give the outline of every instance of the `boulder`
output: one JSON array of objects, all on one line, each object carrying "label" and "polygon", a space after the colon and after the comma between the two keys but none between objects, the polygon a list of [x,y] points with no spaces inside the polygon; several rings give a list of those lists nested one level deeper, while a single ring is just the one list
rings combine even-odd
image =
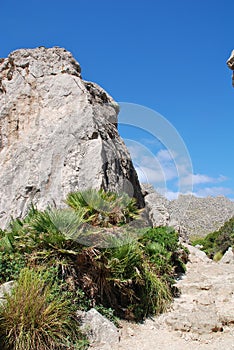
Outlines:
[{"label": "boulder", "polygon": [[203,262],[210,263],[213,261],[207,257],[206,253],[195,247],[188,244],[184,244],[184,245],[189,251],[189,258],[190,262],[194,263]]},{"label": "boulder", "polygon": [[112,349],[112,346],[117,345],[120,339],[120,334],[118,328],[106,318],[99,313],[96,309],[92,308],[88,312],[84,312],[78,311],[77,314],[78,319],[81,325],[80,327],[81,331],[85,333],[89,341],[92,348],[99,349]]},{"label": "boulder", "polygon": [[0,227],[5,227],[10,216],[17,217],[25,216],[28,206],[33,202],[40,210],[55,202],[59,206],[63,205],[64,199],[69,192],[91,188],[102,189],[118,192],[126,192],[137,199],[139,207],[144,207],[144,202],[137,176],[128,151],[118,133],[117,126],[118,106],[111,96],[96,84],[82,80],[80,64],[73,58],[71,53],[62,48],[56,47],[50,48],[40,47],[35,49],[23,49],[12,52],[6,59],[0,59],[0,194]]},{"label": "boulder", "polygon": [[170,217],[169,213],[167,209],[167,205],[168,200],[156,192],[151,192],[153,193],[146,194],[144,198],[145,200],[145,207],[148,214],[149,219],[153,227],[167,226],[169,222]]}]

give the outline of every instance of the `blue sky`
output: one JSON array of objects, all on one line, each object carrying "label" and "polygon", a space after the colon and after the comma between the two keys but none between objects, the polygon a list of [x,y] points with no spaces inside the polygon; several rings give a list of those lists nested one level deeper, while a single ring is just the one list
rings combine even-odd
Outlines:
[{"label": "blue sky", "polygon": [[[183,184],[187,176],[194,181],[193,192],[198,196],[223,194],[234,199],[234,189],[233,134],[234,130],[234,90],[231,85],[231,72],[226,65],[226,61],[234,47],[233,32],[234,0],[85,0],[27,0],[23,1],[12,0],[1,4],[1,35],[0,56],[5,57],[12,51],[19,48],[30,48],[43,45],[49,47],[56,45],[70,50],[81,65],[83,79],[96,82],[106,89],[118,102],[126,102],[147,107],[159,113],[168,121],[169,128],[175,128],[185,144],[192,162],[193,170],[191,174],[184,174]],[[131,128],[124,125],[120,126],[120,133],[126,140],[138,168],[140,178],[145,177],[157,187],[162,187],[158,177],[159,166],[164,179],[165,191],[170,199],[182,189],[178,184],[178,169],[184,164],[178,164],[178,155],[174,149],[168,149],[153,135],[145,134],[142,115],[142,129]],[[146,172],[142,175],[140,171],[141,166]]]}]

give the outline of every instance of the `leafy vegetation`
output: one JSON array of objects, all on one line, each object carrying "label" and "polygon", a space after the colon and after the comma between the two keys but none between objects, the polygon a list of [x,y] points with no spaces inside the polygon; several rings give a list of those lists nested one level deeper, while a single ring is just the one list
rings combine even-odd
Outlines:
[{"label": "leafy vegetation", "polygon": [[191,244],[196,245],[198,244],[202,246],[202,250],[211,258],[215,258],[215,260],[220,260],[220,259],[230,246],[234,248],[234,217],[228,221],[217,231],[210,233],[204,238],[198,238],[193,240]]},{"label": "leafy vegetation", "polygon": [[77,211],[80,211],[81,209],[85,210],[86,214],[84,216],[92,225],[96,226],[107,227],[115,225],[121,226],[129,222],[133,219],[137,218],[139,211],[137,208],[135,198],[130,198],[126,193],[120,194],[110,192],[106,192],[101,189],[98,191],[92,189],[81,192],[70,193],[67,198],[66,203],[72,208]]},{"label": "leafy vegetation", "polygon": [[[32,207],[25,218],[12,220],[8,229],[0,232],[0,283],[14,279],[19,281],[13,295],[8,297],[6,306],[1,311],[2,336],[6,349],[33,349],[59,349],[61,339],[65,339],[70,345],[70,349],[78,349],[83,340],[74,339],[74,335],[69,322],[74,322],[68,316],[76,309],[87,310],[94,307],[117,324],[117,316],[133,320],[141,320],[148,316],[163,312],[167,307],[175,292],[174,277],[185,270],[187,255],[178,242],[178,234],[171,228],[148,228],[140,229],[130,225],[139,215],[135,200],[130,198],[125,194],[119,195],[103,191],[87,190],[87,191],[68,194],[67,201],[69,208],[63,209],[49,208],[43,212]],[[60,323],[56,321],[58,333],[54,334],[55,328],[51,325],[43,336],[45,347],[42,343],[38,329],[45,323],[53,320],[54,304],[61,312]],[[24,313],[28,315],[28,324],[20,324],[16,302],[21,308],[23,291],[26,299]],[[38,301],[34,306],[32,297],[28,292],[31,287]],[[38,270],[46,270],[43,276],[39,284]],[[81,244],[83,236],[88,243],[89,235],[91,236],[88,247]],[[15,307],[15,318],[10,320],[10,311]],[[103,233],[108,244],[100,245]],[[96,241],[90,233],[95,232]],[[32,327],[32,318],[36,323]],[[8,321],[8,328],[3,325]],[[63,349],[68,346],[64,342]],[[37,316],[39,310],[41,315]],[[29,306],[32,310],[28,311]]]}]

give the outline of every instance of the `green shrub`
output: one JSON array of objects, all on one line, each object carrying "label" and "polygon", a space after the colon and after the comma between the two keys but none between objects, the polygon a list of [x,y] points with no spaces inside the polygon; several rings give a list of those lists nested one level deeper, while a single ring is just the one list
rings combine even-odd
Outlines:
[{"label": "green shrub", "polygon": [[0,308],[0,339],[3,350],[34,350],[71,349],[78,345],[80,339],[82,340],[78,325],[70,306],[69,301],[65,300],[58,296],[51,298],[51,286],[47,285],[45,277],[42,273],[27,269],[22,269],[19,279],[11,294],[6,296],[6,302]]},{"label": "green shrub", "polygon": [[180,246],[178,242],[178,235],[174,230],[167,228],[157,228],[147,230],[143,237],[127,234],[119,238],[116,237],[112,248],[99,249],[95,248],[84,248],[80,253],[77,259],[77,273],[80,285],[94,305],[101,304],[108,308],[109,307],[113,308],[118,316],[130,319],[135,319],[139,320],[151,315],[159,313],[165,310],[172,297],[174,281],[174,275],[178,272],[177,269],[181,272],[185,270],[185,263],[187,259],[187,254]]},{"label": "green shrub", "polygon": [[179,236],[177,232],[172,228],[168,227],[161,227],[157,228],[152,228],[147,231],[139,241],[145,246],[145,252],[154,266],[157,270],[158,274],[162,276],[167,275],[168,277],[185,272],[185,264],[188,258],[188,254],[184,248],[178,243]]},{"label": "green shrub", "polygon": [[203,238],[193,240],[192,243],[194,246],[198,244],[202,246],[202,250],[211,258],[213,258],[214,257],[216,253],[221,252],[219,253],[224,254],[230,246],[234,246],[234,217],[229,220],[217,231],[210,233],[205,237]]},{"label": "green shrub", "polygon": [[151,314],[160,313],[165,309],[171,299],[170,287],[158,276],[145,256],[141,245],[135,240],[119,247],[98,250],[93,248],[85,248],[78,258],[77,272],[80,285],[95,306],[101,304],[106,308],[111,307],[119,317],[135,320],[140,320]]},{"label": "green shrub", "polygon": [[18,252],[13,253],[5,252],[1,252],[0,250],[0,284],[4,283],[4,282],[17,279],[20,273],[21,269],[25,267],[26,265],[26,260],[24,256],[20,253]]},{"label": "green shrub", "polygon": [[[12,220],[8,231],[0,231],[0,281],[4,281],[17,278],[22,268],[26,266],[30,268],[42,267],[47,270],[46,279],[50,281],[50,296],[49,301],[58,300],[61,294],[65,300],[70,302],[71,308],[86,310],[95,306],[104,314],[113,320],[116,315],[124,318],[140,320],[148,316],[164,311],[171,299],[174,292],[175,275],[185,271],[185,265],[187,254],[178,243],[178,235],[173,229],[167,228],[141,229],[130,226],[139,213],[135,200],[126,196],[102,191],[89,190],[70,194],[67,199],[70,209],[48,209],[44,211],[40,211],[32,207],[24,219]],[[86,244],[89,237],[89,227],[91,234],[89,247],[84,247],[79,243],[83,233]],[[98,245],[102,239],[106,245]],[[59,288],[51,287],[56,284]]]}]

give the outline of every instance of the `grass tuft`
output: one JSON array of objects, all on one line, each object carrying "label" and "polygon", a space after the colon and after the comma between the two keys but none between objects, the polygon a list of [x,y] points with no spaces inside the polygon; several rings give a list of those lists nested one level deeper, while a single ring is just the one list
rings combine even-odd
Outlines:
[{"label": "grass tuft", "polygon": [[0,339],[3,350],[58,350],[71,349],[70,344],[78,344],[80,334],[77,321],[76,321],[72,312],[68,301],[64,300],[60,297],[51,294],[51,286],[46,284],[46,279],[42,272],[38,272],[31,269],[24,268],[21,272],[18,281],[11,294],[6,295],[6,302],[0,307]]}]

